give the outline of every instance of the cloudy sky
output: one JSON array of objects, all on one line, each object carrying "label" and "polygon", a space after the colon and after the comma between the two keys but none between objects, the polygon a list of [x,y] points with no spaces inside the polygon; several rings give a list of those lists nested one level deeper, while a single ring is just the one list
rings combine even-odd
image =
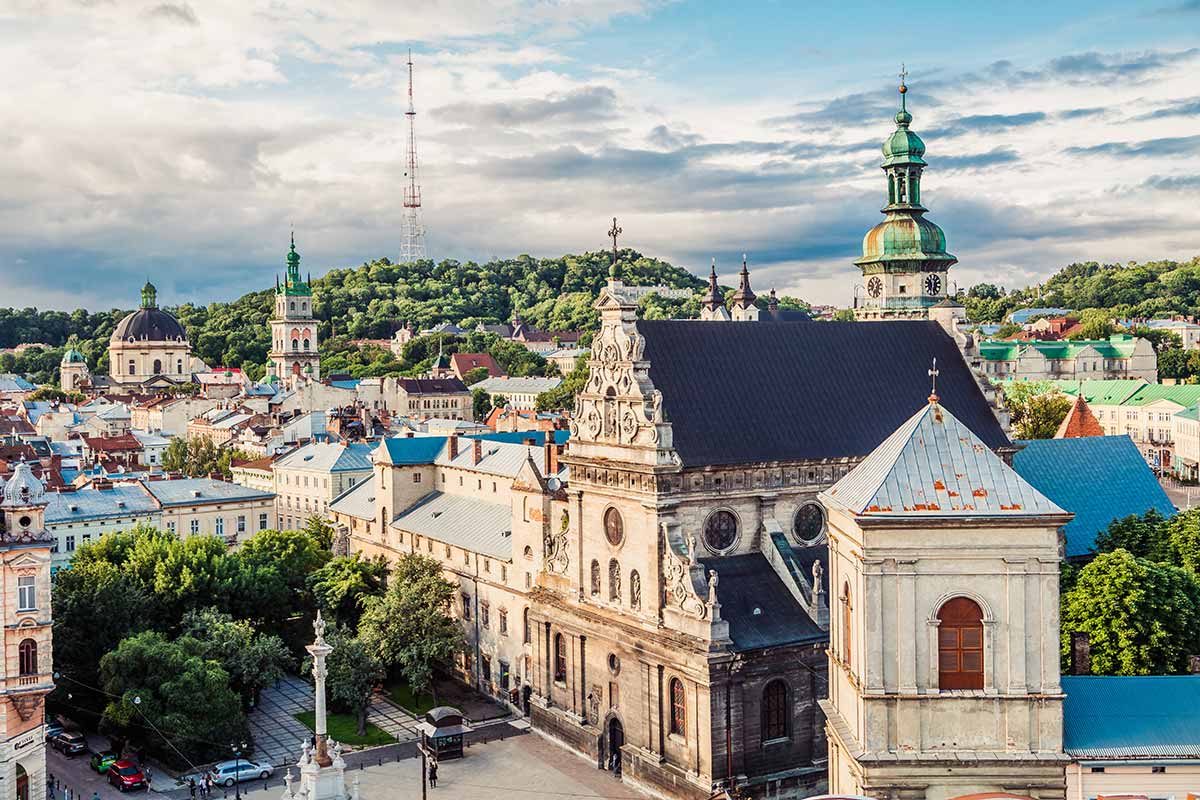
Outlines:
[{"label": "cloudy sky", "polygon": [[228,299],[272,283],[294,224],[304,267],[315,274],[398,252],[404,163],[407,47],[413,48],[425,222],[432,256],[465,260],[529,253],[546,257],[603,247],[610,217],[620,216],[625,244],[702,273],[713,256],[729,282],[743,250],[749,254],[757,289],[775,288],[818,302],[849,303],[863,233],[877,221],[884,194],[878,146],[892,128],[899,64],[908,63],[912,124],[928,145],[924,200],[960,262],[951,274],[963,287],[983,279],[1023,286],[1071,261],[1188,258],[1200,252],[1200,0],[1065,0],[982,4],[915,0],[905,4],[627,0],[186,0],[8,0],[0,3],[0,187],[0,306],[129,308],[149,275],[166,303]]}]

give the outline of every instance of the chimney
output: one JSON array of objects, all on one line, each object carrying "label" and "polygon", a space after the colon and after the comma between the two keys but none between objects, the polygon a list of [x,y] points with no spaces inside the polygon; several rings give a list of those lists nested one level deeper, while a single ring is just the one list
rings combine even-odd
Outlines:
[{"label": "chimney", "polygon": [[1090,639],[1088,633],[1078,632],[1072,632],[1070,636],[1070,675],[1091,675],[1090,662]]},{"label": "chimney", "polygon": [[557,471],[554,468],[556,460],[554,449],[553,436],[547,436],[543,450],[544,454],[543,465],[543,474],[546,478],[552,475]]},{"label": "chimney", "polygon": [[523,437],[523,443],[527,446],[536,446],[536,437],[529,436],[531,437]]},{"label": "chimney", "polygon": [[458,433],[449,435],[447,444],[448,446],[448,456],[450,460],[454,460],[457,456],[458,452]]},{"label": "chimney", "polygon": [[482,441],[478,438],[474,438],[472,442],[472,464],[476,465],[482,460]]}]

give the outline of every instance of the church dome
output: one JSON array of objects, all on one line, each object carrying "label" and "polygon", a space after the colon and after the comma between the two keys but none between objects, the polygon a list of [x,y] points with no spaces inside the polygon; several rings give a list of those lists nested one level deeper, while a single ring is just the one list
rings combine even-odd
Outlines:
[{"label": "church dome", "polygon": [[865,236],[863,242],[863,256],[859,263],[868,262],[921,260],[934,263],[930,265],[946,267],[957,262],[956,258],[946,252],[946,236],[939,226],[919,215],[890,214],[885,219],[870,230]]},{"label": "church dome", "polygon": [[155,341],[184,341],[186,337],[183,327],[172,315],[156,307],[139,309],[123,318],[116,327],[110,341],[121,341],[129,339]]},{"label": "church dome", "polygon": [[129,340],[165,342],[185,341],[186,337],[183,327],[173,316],[157,307],[155,286],[147,280],[141,291],[141,308],[123,318],[116,327],[110,341],[115,342]]},{"label": "church dome", "polygon": [[[882,146],[885,167],[901,163],[909,163],[925,165],[922,157],[925,153],[925,144],[917,134],[908,129],[907,123],[902,123],[885,141]],[[906,112],[901,112],[910,119],[911,115]],[[898,113],[897,118],[901,118]]]},{"label": "church dome", "polygon": [[81,363],[86,364],[86,357],[79,351],[73,348],[68,348],[64,353],[61,362],[62,365],[77,363]]},{"label": "church dome", "polygon": [[37,505],[43,504],[45,492],[42,482],[35,476],[27,463],[21,460],[15,467],[11,478],[4,484],[2,505],[6,507],[17,507]]}]

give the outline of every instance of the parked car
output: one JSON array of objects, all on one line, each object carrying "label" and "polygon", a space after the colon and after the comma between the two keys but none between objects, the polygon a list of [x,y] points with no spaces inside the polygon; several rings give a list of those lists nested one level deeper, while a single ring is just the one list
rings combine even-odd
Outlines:
[{"label": "parked car", "polygon": [[63,732],[64,728],[61,722],[55,720],[51,720],[46,725],[45,737],[48,742]]},{"label": "parked car", "polygon": [[105,751],[101,752],[93,752],[90,759],[90,767],[100,774],[105,774],[111,765],[119,759],[119,755],[112,751]]},{"label": "parked car", "polygon": [[245,759],[239,760],[229,760],[215,764],[208,773],[216,784],[231,787],[240,782],[257,778],[265,780],[273,774],[273,768],[270,764],[257,762]]},{"label": "parked car", "polygon": [[122,792],[132,789],[141,788],[148,788],[143,772],[133,760],[121,759],[112,763],[107,773],[109,783]]},{"label": "parked car", "polygon": [[81,733],[76,731],[62,731],[51,740],[51,746],[65,755],[72,756],[82,753],[87,752],[88,749],[86,737]]}]

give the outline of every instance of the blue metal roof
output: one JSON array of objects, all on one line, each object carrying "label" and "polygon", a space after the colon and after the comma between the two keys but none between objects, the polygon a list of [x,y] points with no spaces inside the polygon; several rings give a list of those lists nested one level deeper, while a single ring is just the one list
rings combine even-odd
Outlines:
[{"label": "blue metal roof", "polygon": [[193,505],[202,503],[227,502],[269,498],[273,498],[275,494],[252,489],[241,485],[208,478],[188,478],[175,480],[149,481],[144,484],[146,488],[164,506]]},{"label": "blue metal roof", "polygon": [[361,381],[361,379],[349,379],[345,380],[334,380],[329,383],[335,388],[351,390],[356,389]]},{"label": "blue metal roof", "polygon": [[0,374],[0,392],[9,392],[32,391],[38,387],[18,375],[9,373]]},{"label": "blue metal roof", "polygon": [[[533,439],[536,445],[540,447],[546,444],[546,431],[520,431],[510,432],[506,431],[493,433],[473,435],[468,435],[469,438],[477,438],[482,440],[520,444],[524,444],[527,439]],[[554,430],[553,435],[555,444],[560,445],[564,444],[568,441],[570,434],[569,430]]]},{"label": "blue metal roof", "polygon": [[415,437],[396,437],[384,439],[379,446],[384,449],[391,464],[432,464],[442,449],[448,437],[444,436],[429,436]]},{"label": "blue metal roof", "polygon": [[1096,537],[1114,520],[1155,509],[1165,516],[1173,516],[1176,510],[1135,445],[1127,435],[1028,441],[1014,456],[1013,465],[1018,474],[1062,508],[1075,514],[1074,520],[1064,527],[1067,557],[1085,556],[1093,550]]},{"label": "blue metal roof", "polygon": [[1064,704],[1064,750],[1077,759],[1200,758],[1200,675],[1173,676],[1063,676],[1061,680],[1066,697]]},{"label": "blue metal roof", "polygon": [[1073,313],[1073,309],[1059,308],[1027,308],[1016,310],[1010,313],[1009,319],[1013,324],[1024,325],[1032,316],[1039,315],[1060,316]]}]

